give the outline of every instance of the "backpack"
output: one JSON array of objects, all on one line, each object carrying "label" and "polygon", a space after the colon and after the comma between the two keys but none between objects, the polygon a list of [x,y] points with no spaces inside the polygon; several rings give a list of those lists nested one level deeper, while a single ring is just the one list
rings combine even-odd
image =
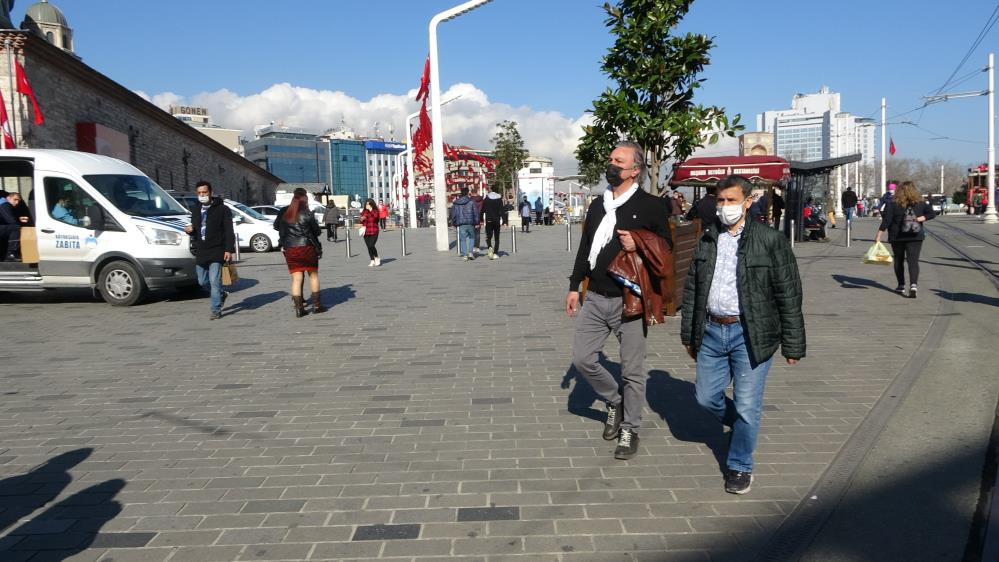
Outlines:
[{"label": "backpack", "polygon": [[900,232],[906,234],[916,234],[921,231],[922,225],[918,222],[917,217],[912,206],[910,206],[905,209],[905,213],[903,216]]}]

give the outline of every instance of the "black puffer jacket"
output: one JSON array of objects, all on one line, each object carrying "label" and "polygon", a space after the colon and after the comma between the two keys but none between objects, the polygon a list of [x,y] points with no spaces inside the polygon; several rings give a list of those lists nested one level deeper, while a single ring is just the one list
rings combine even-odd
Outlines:
[{"label": "black puffer jacket", "polygon": [[280,244],[282,248],[287,248],[314,245],[318,251],[321,247],[318,241],[318,236],[321,230],[312,212],[306,208],[300,208],[296,221],[290,224],[283,220],[287,207],[281,209],[274,223],[274,228],[278,230],[280,238]]},{"label": "black puffer jacket", "polygon": [[[776,230],[755,221],[747,221],[739,243],[737,269],[737,284],[741,313],[741,322],[748,337],[750,358],[754,365],[764,362],[774,354],[780,345],[783,357],[799,359],[805,356],[806,340],[802,310],[802,289],[795,257],[785,237]],[[684,345],[692,346],[695,352],[700,348],[707,317],[707,301],[714,273],[719,232],[713,223],[701,236],[687,276],[682,307],[681,339]]]},{"label": "black puffer jacket", "polygon": [[[917,233],[902,233],[902,225],[904,221],[907,209],[903,207],[893,200],[886,206],[879,229],[888,233],[888,242],[916,241],[925,239],[925,222],[921,224]],[[923,216],[927,220],[933,219],[936,215],[928,203],[921,201],[911,206],[915,217]]]}]

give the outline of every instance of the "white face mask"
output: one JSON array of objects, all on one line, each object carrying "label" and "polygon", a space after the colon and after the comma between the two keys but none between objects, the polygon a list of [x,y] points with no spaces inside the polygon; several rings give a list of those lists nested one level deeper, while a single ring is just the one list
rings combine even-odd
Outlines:
[{"label": "white face mask", "polygon": [[210,196],[206,195],[199,195],[198,197],[198,201],[203,204],[207,204],[210,200]]},{"label": "white face mask", "polygon": [[739,203],[737,204],[728,205],[717,207],[716,213],[723,225],[730,226],[737,223],[742,217],[744,213],[743,204]]}]

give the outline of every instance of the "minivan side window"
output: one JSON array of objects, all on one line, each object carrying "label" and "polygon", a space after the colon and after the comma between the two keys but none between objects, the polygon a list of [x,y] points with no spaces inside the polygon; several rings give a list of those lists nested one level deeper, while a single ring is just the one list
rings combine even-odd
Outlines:
[{"label": "minivan side window", "polygon": [[85,217],[89,216],[88,211],[93,207],[98,206],[97,202],[84,190],[71,180],[64,178],[45,177],[44,182],[48,215],[52,218],[67,224],[84,228]]}]

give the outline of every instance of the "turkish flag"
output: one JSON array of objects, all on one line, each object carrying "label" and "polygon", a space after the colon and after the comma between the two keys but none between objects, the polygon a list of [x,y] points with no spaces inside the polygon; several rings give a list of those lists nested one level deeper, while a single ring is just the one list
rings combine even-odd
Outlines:
[{"label": "turkish flag", "polygon": [[419,101],[429,94],[430,76],[430,61],[429,56],[426,59],[423,74],[421,78],[421,82],[420,87],[416,96],[416,100]]},{"label": "turkish flag", "polygon": [[0,129],[2,129],[3,139],[3,145],[4,149],[12,149],[17,147],[11,132],[11,127],[2,94],[0,92]]},{"label": "turkish flag", "polygon": [[889,152],[890,155],[895,155],[896,151],[895,145],[894,144],[893,139],[890,139]]},{"label": "turkish flag", "polygon": [[34,114],[34,124],[37,125],[44,123],[44,118],[32,88],[21,65],[16,59],[14,61],[16,73],[16,91],[21,94],[28,96],[33,106]]}]

